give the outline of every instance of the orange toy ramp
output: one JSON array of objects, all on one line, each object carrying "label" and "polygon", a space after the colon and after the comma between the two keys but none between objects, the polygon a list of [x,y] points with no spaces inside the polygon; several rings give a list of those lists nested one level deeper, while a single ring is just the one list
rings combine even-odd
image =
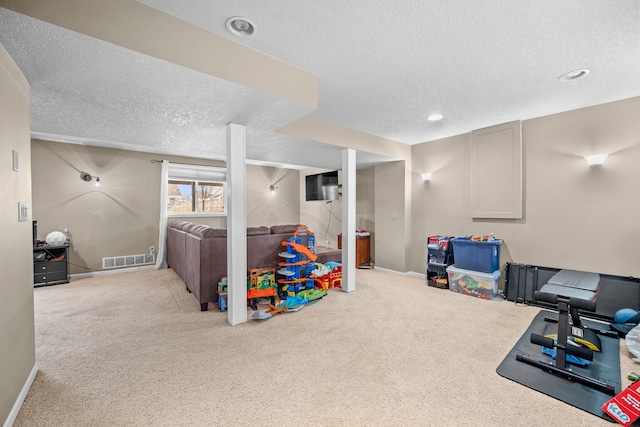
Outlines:
[{"label": "orange toy ramp", "polygon": [[317,257],[317,255],[312,253],[308,248],[308,247],[301,244],[295,243],[296,242],[283,241],[281,245],[286,246],[288,245],[294,248],[297,252],[305,254],[311,261],[316,261]]}]

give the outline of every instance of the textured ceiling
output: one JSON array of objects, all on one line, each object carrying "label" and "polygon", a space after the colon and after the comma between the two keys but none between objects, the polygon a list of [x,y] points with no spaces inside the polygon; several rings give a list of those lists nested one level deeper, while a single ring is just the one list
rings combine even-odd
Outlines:
[{"label": "textured ceiling", "polygon": [[[254,1],[210,0],[142,0],[147,4],[313,72],[319,76],[319,106],[314,115],[349,127],[409,144],[424,142],[514,120],[532,118],[640,95],[640,2],[624,0],[544,0],[540,1],[466,0],[449,1],[433,0],[408,1],[386,0],[362,0],[346,1],[324,0],[293,2],[286,0]],[[228,16],[245,16],[255,22],[257,30],[253,37],[235,37],[226,32],[224,24]],[[585,79],[568,83],[558,82],[558,76],[583,67],[592,71]],[[427,116],[435,113],[443,114],[445,119],[438,123],[427,122]]]},{"label": "textured ceiling", "polygon": [[[247,124],[247,158],[258,161],[339,169],[341,147],[277,134],[276,129],[307,115],[359,131],[411,145],[514,120],[523,120],[640,95],[640,2],[628,0],[516,1],[482,0],[354,1],[226,0],[142,0],[144,4],[318,75],[318,105],[316,110],[92,38],[0,8],[0,40],[32,84],[32,126],[36,135],[92,144],[214,158],[225,155],[225,124],[231,121]],[[252,37],[236,37],[225,31],[225,20],[232,16],[244,16],[255,22],[257,30]],[[388,159],[372,151],[358,150],[358,165],[366,166]],[[573,82],[559,82],[560,74],[583,68],[591,70],[587,77]],[[427,116],[436,113],[445,115],[441,122],[428,122]]]}]

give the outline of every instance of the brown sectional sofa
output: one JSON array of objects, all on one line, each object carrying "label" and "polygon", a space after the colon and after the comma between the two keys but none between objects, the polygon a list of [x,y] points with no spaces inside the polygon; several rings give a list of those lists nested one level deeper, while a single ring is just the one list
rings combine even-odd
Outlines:
[{"label": "brown sectional sofa", "polygon": [[[226,229],[218,229],[185,221],[174,220],[170,224],[167,231],[167,263],[185,283],[187,290],[193,294],[201,305],[201,310],[206,312],[209,302],[217,302],[217,287],[221,277],[226,275],[227,263],[227,234]],[[273,268],[283,261],[278,254],[286,250],[281,243],[294,235],[298,224],[267,227],[247,227],[247,268]],[[341,250],[317,246],[316,251],[318,257],[317,262],[324,263],[330,261],[341,262]]]}]

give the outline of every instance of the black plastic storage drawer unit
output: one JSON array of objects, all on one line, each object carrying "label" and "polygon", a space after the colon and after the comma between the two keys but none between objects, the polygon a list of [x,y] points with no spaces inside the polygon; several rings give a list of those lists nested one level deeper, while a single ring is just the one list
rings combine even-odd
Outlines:
[{"label": "black plastic storage drawer unit", "polygon": [[67,283],[69,282],[68,255],[68,245],[63,245],[59,246],[34,246],[34,286],[40,286]]},{"label": "black plastic storage drawer unit", "polygon": [[430,286],[447,289],[449,288],[448,277],[446,268],[454,263],[453,245],[450,240],[454,237],[434,236],[430,236],[428,239],[427,249],[428,253],[427,270],[427,284]]}]

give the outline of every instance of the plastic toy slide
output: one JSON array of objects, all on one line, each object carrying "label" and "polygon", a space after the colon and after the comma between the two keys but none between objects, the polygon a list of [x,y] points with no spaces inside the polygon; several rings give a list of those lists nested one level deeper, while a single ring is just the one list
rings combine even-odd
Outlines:
[{"label": "plastic toy slide", "polygon": [[281,245],[286,246],[288,245],[294,248],[297,252],[305,254],[311,261],[315,261],[317,259],[317,255],[312,253],[309,249],[308,247],[298,243],[286,241],[283,241]]}]

